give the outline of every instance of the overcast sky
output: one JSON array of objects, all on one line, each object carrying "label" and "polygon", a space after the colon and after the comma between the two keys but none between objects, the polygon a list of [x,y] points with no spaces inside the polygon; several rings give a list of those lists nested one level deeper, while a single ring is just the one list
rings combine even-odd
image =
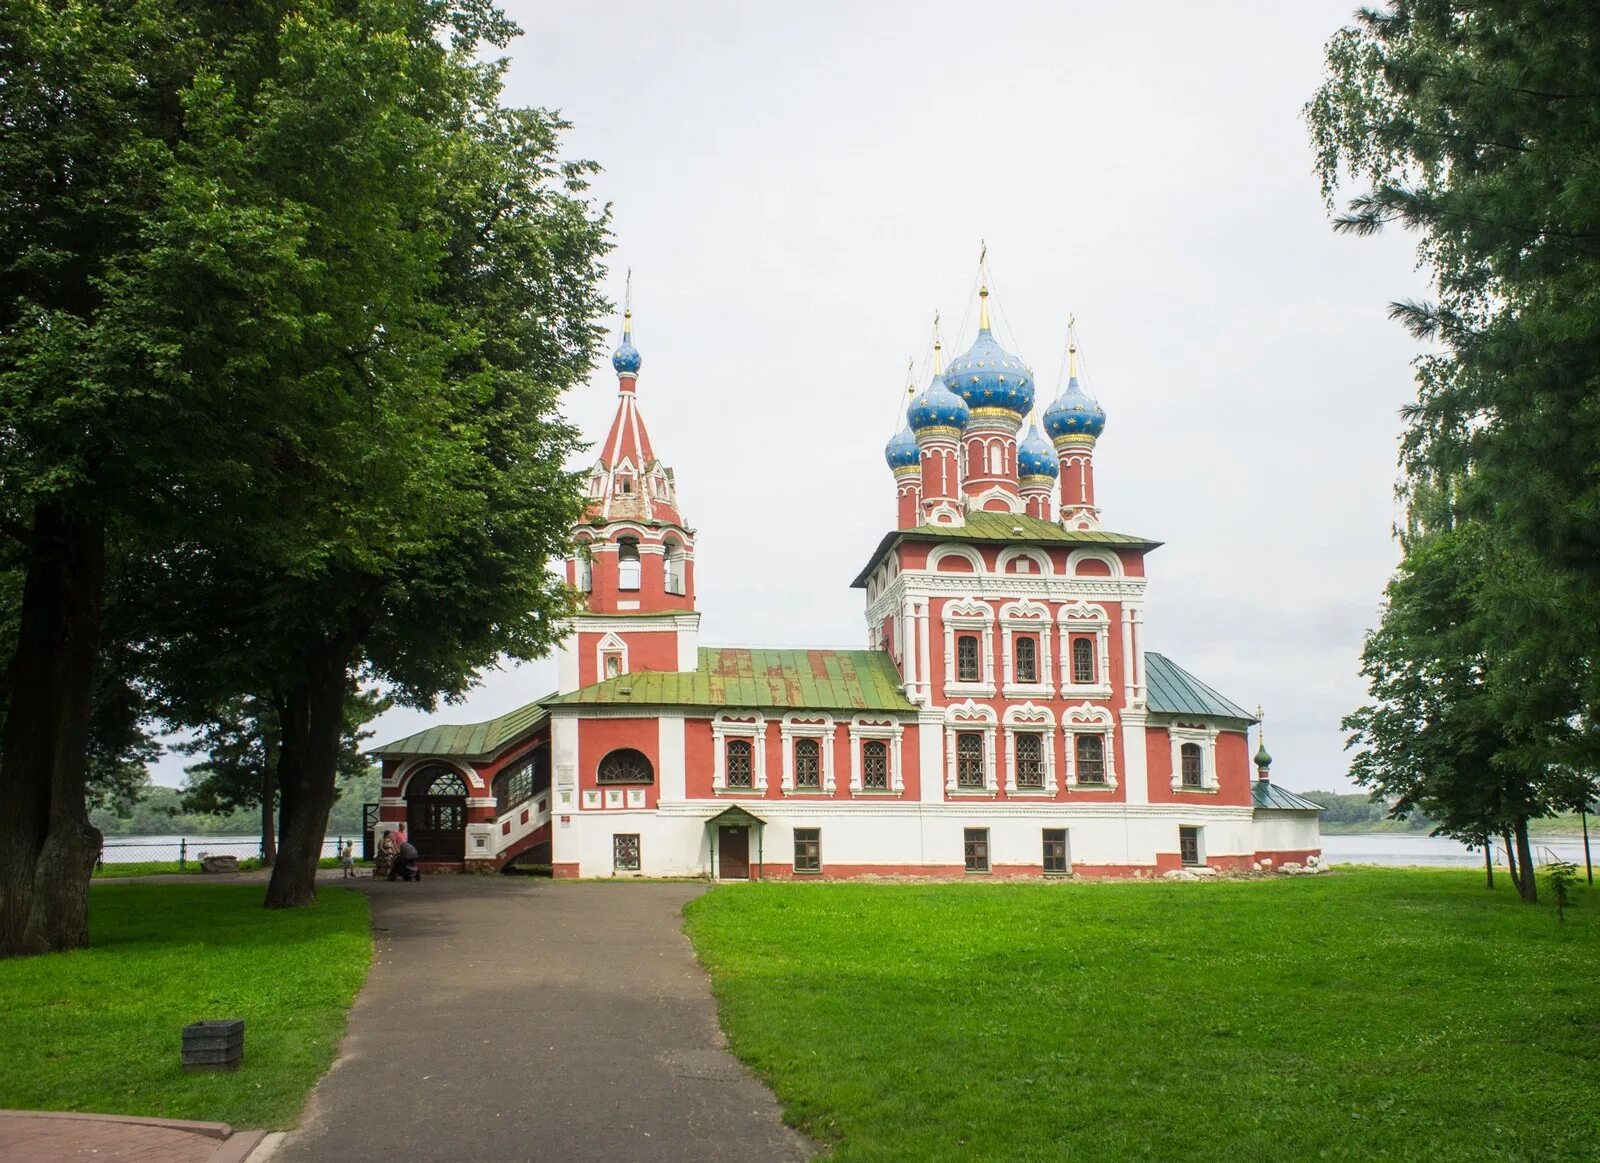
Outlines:
[{"label": "overcast sky", "polygon": [[[881,448],[898,423],[908,357],[925,360],[931,314],[943,311],[948,355],[971,343],[978,240],[987,240],[1003,342],[1035,368],[1041,407],[1059,391],[1068,315],[1075,315],[1089,383],[1109,415],[1095,463],[1105,527],[1166,542],[1148,558],[1147,642],[1243,705],[1264,704],[1275,776],[1294,789],[1347,786],[1340,717],[1364,698],[1357,657],[1397,553],[1391,537],[1398,411],[1411,392],[1412,341],[1385,316],[1389,301],[1427,293],[1408,238],[1336,238],[1321,207],[1300,109],[1320,80],[1322,44],[1350,17],[1351,0],[1263,3],[685,3],[508,4],[526,34],[512,46],[507,101],[557,108],[572,122],[567,153],[602,164],[593,193],[614,210],[610,292],[620,304],[625,269],[632,267],[641,408],[660,456],[676,470],[685,517],[695,529],[703,643],[728,645],[863,646],[863,595],[848,584],[894,519],[894,493]],[[476,722],[537,698],[556,686],[550,661],[488,673],[467,702],[432,715],[396,709],[377,723],[378,742],[435,721]],[[615,409],[615,378],[605,358],[568,412],[597,441]]]}]

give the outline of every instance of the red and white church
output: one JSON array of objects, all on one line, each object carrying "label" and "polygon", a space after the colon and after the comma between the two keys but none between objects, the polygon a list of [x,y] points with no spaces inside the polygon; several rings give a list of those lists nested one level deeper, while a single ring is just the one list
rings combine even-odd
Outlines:
[{"label": "red and white church", "polygon": [[434,726],[375,750],[384,768],[377,832],[406,823],[427,867],[493,871],[514,862],[550,865],[556,877],[705,876],[726,879],[879,876],[1155,875],[1184,868],[1246,868],[1319,856],[1318,805],[1272,783],[1264,742],[1251,758],[1248,731],[1258,718],[1144,644],[1145,559],[1159,543],[1102,527],[1092,463],[1106,416],[1073,374],[1035,423],[1033,373],[993,337],[983,288],[978,335],[970,349],[942,368],[937,341],[931,383],[909,403],[905,427],[887,445],[899,515],[853,582],[866,598],[867,646],[859,651],[703,647],[695,598],[695,531],[685,522],[673,474],[654,450],[636,398],[641,362],[628,315],[612,361],[618,377],[618,411],[588,478],[588,514],[574,530],[566,576],[585,601],[559,651],[559,690],[484,724]]}]

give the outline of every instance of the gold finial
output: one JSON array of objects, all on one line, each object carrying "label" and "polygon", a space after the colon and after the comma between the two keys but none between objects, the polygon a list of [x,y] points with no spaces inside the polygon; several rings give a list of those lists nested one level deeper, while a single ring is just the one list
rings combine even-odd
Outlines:
[{"label": "gold finial", "polygon": [[1258,722],[1258,744],[1260,748],[1264,749],[1264,714],[1262,706],[1258,703],[1256,710],[1256,715]]},{"label": "gold finial", "polygon": [[914,397],[915,393],[914,372],[914,357],[908,358],[907,387],[906,389],[908,397]]},{"label": "gold finial", "polygon": [[1069,376],[1069,382],[1076,378],[1076,353],[1077,349],[1075,343],[1070,343],[1068,352],[1069,362],[1068,370]]},{"label": "gold finial", "polygon": [[933,375],[938,376],[943,374],[942,347],[940,337],[940,313],[936,310],[933,321]]},{"label": "gold finial", "polygon": [[990,330],[991,326],[988,305],[989,291],[987,286],[986,257],[987,252],[986,241],[980,239],[979,275],[980,279],[979,295],[980,299],[980,317],[979,324],[980,330]]}]

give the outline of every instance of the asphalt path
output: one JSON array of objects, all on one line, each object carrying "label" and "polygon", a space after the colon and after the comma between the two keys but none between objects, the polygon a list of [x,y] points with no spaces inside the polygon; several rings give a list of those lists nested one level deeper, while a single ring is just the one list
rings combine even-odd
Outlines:
[{"label": "asphalt path", "polygon": [[816,1146],[782,1125],[776,1099],[725,1048],[707,978],[682,931],[681,909],[705,887],[688,883],[564,883],[500,877],[431,876],[416,884],[358,879],[354,885],[370,894],[375,939],[374,966],[356,1002],[338,1061],[312,1094],[299,1126],[272,1154],[273,1163],[475,1163],[688,1160],[791,1161],[811,1158]]}]

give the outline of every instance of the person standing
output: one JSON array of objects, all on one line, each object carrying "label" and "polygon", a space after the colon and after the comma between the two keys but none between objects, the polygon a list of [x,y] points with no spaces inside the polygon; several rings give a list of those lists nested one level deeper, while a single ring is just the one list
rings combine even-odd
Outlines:
[{"label": "person standing", "polygon": [[340,854],[344,878],[351,878],[355,876],[354,866],[353,841],[346,840]]},{"label": "person standing", "polygon": [[385,830],[381,835],[377,849],[374,873],[374,877],[383,876],[390,880],[394,880],[394,862],[398,849],[394,830]]}]

